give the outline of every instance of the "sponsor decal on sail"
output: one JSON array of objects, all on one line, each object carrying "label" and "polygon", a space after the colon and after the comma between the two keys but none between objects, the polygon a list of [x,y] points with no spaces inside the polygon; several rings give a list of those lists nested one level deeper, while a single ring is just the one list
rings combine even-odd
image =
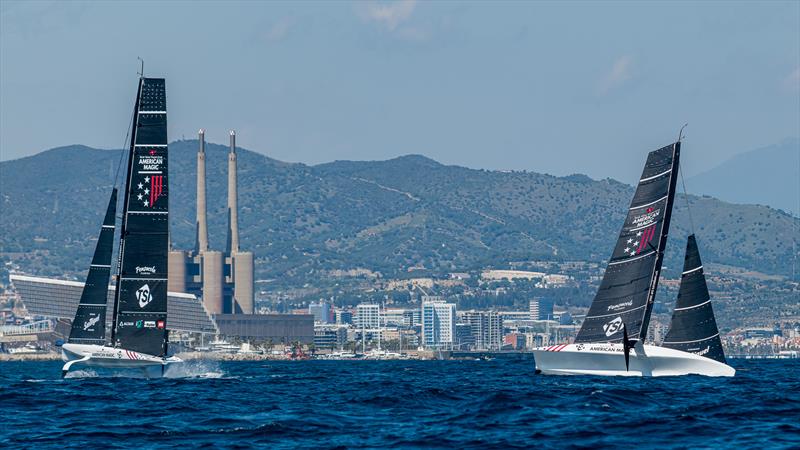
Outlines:
[{"label": "sponsor decal on sail", "polygon": [[91,318],[87,321],[85,322],[83,326],[83,330],[86,331],[90,330],[94,325],[98,323],[100,319],[99,315],[96,316]]},{"label": "sponsor decal on sail", "polygon": [[614,319],[603,325],[603,329],[607,337],[609,337],[619,332],[623,329],[623,322],[621,316],[619,316]]},{"label": "sponsor decal on sail", "polygon": [[144,328],[155,328],[156,326],[156,322],[154,321],[144,321]]},{"label": "sponsor decal on sail", "polygon": [[137,266],[135,269],[137,275],[152,275],[156,273],[156,267],[154,266]]},{"label": "sponsor decal on sail", "polygon": [[145,284],[140,288],[136,292],[136,297],[138,301],[139,307],[142,308],[146,307],[153,299],[152,294],[151,296],[149,285]]},{"label": "sponsor decal on sail", "polygon": [[[628,256],[634,256],[643,252],[651,247],[650,243],[653,239],[655,235],[658,223],[652,223],[652,224],[636,231],[635,236],[628,237],[625,243],[625,247],[622,251]],[[649,210],[653,208],[648,208]]]},{"label": "sponsor decal on sail", "polygon": [[633,300],[629,300],[629,301],[616,304],[607,306],[607,311],[618,311],[626,308],[632,306],[633,302]]},{"label": "sponsor decal on sail", "polygon": [[150,149],[147,155],[140,155],[138,161],[138,179],[132,184],[136,189],[135,193],[136,199],[142,206],[146,207],[153,208],[163,193],[164,177],[162,168],[164,163],[164,155],[158,155],[156,149]]},{"label": "sponsor decal on sail", "polygon": [[144,321],[142,320],[137,320],[135,324],[136,328],[139,329],[143,328],[144,326]]},{"label": "sponsor decal on sail", "polygon": [[159,329],[164,329],[165,327],[165,320],[158,320],[156,323],[156,327]]}]

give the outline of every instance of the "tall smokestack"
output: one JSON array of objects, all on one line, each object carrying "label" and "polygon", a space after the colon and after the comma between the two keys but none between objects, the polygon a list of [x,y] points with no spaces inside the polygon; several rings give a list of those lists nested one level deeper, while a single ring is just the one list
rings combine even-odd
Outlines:
[{"label": "tall smokestack", "polygon": [[208,239],[206,209],[206,179],[204,129],[199,129],[199,150],[197,156],[197,195],[196,218],[197,225],[196,252],[201,253],[208,251]]},{"label": "tall smokestack", "polygon": [[239,251],[238,219],[237,206],[237,167],[235,147],[235,130],[230,130],[230,151],[228,157],[228,202],[227,202],[229,218],[229,243],[228,253],[232,255]]}]

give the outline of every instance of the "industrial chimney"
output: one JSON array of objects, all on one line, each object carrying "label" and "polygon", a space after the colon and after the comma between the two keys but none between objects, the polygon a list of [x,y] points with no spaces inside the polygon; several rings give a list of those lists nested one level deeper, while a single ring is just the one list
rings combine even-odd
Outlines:
[{"label": "industrial chimney", "polygon": [[229,218],[229,232],[228,252],[232,255],[239,251],[238,217],[237,208],[237,164],[235,148],[235,130],[230,130],[230,151],[228,157],[228,199],[227,203]]},{"label": "industrial chimney", "polygon": [[197,225],[196,253],[202,253],[208,251],[208,244],[206,196],[206,179],[204,129],[199,129],[199,150],[197,156],[197,195],[196,218]]}]

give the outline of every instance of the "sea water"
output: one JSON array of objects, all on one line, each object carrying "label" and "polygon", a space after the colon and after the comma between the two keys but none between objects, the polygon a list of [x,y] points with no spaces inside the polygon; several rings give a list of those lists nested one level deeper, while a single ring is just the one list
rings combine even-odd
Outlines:
[{"label": "sea water", "polygon": [[0,448],[163,448],[381,448],[571,448],[798,448],[800,444],[800,360],[735,360],[730,363],[738,370],[735,378],[710,378],[695,376],[656,378],[569,377],[534,375],[532,361],[321,361],[197,362],[171,367],[164,378],[146,379],[134,372],[112,377],[91,371],[78,372],[61,380],[59,362],[0,363]]}]

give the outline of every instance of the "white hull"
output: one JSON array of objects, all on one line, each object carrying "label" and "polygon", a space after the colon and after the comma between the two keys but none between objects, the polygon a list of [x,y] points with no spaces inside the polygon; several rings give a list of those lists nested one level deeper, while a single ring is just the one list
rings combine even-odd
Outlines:
[{"label": "white hull", "polygon": [[74,369],[92,367],[115,368],[121,369],[132,368],[145,369],[149,374],[149,369],[155,367],[161,367],[161,373],[168,364],[182,362],[180,358],[174,356],[167,358],[150,355],[119,348],[95,345],[65,343],[62,347],[62,359],[66,362],[62,370],[62,376]]},{"label": "white hull", "polygon": [[636,376],[673,376],[694,374],[708,376],[718,376],[733,377],[736,370],[723,363],[691,353],[651,345],[637,345],[630,350],[629,366],[626,371],[623,345],[607,343],[585,343],[543,347],[533,350],[537,372],[545,374],[566,375]]}]

